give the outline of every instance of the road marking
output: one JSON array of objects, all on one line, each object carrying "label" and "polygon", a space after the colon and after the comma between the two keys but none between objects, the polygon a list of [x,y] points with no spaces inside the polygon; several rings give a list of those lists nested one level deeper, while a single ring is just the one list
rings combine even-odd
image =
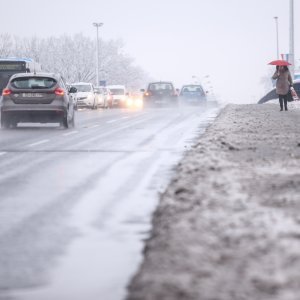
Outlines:
[{"label": "road marking", "polygon": [[100,126],[101,125],[97,124],[95,125],[94,125],[90,127],[91,129],[96,128]]},{"label": "road marking", "polygon": [[0,152],[0,156],[2,156],[8,153],[6,152]]},{"label": "road marking", "polygon": [[129,116],[125,116],[119,119],[116,119],[105,122],[107,123],[113,123],[124,120],[124,119],[128,119],[131,117]]},{"label": "road marking", "polygon": [[71,131],[73,132],[64,133],[63,136],[68,136],[78,133],[78,131]]},{"label": "road marking", "polygon": [[109,123],[114,123],[118,121],[119,120],[112,120],[105,122],[107,123],[111,124]]},{"label": "road marking", "polygon": [[51,140],[41,140],[41,141],[28,145],[28,147],[33,147],[46,143],[50,141]]}]

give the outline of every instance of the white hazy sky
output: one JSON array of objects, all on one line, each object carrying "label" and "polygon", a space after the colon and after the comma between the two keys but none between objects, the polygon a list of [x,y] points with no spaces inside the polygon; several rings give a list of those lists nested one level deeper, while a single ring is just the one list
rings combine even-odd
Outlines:
[{"label": "white hazy sky", "polygon": [[[121,38],[125,43],[125,51],[136,59],[136,63],[142,67],[154,78],[158,80],[172,80],[178,88],[185,83],[191,83],[193,75],[202,78],[209,73],[211,83],[216,93],[221,95],[224,100],[235,102],[256,102],[264,92],[264,88],[260,83],[261,77],[267,74],[271,67],[266,64],[276,58],[276,36],[274,16],[279,16],[280,53],[288,53],[289,43],[289,0],[119,0],[53,0],[49,1],[27,0],[2,1],[0,28],[1,33],[9,33],[20,36],[46,36],[78,33],[80,32],[91,37],[95,37],[95,30],[92,26],[92,22],[104,22],[100,32],[103,39],[116,39]],[[300,48],[299,33],[300,24],[299,11],[300,7],[299,0],[295,0],[295,43],[296,59],[300,58]]]}]

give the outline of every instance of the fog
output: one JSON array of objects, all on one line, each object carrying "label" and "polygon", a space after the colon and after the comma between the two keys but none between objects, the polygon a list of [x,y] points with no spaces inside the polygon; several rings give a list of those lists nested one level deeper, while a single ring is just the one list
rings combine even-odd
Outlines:
[{"label": "fog", "polygon": [[[12,2],[6,2],[4,8],[5,13],[1,15],[1,32],[24,37],[33,36],[44,37],[80,33],[95,38],[95,29],[92,25],[93,22],[103,22],[104,26],[100,28],[100,35],[103,40],[116,39],[122,39],[125,44],[125,51],[135,59],[136,63],[149,73],[153,79],[174,81],[177,88],[183,84],[198,80],[202,81],[225,101],[238,102],[256,102],[264,93],[264,87],[261,83],[261,78],[269,74],[271,67],[266,64],[276,58],[276,37],[274,16],[279,16],[279,27],[280,53],[288,53],[289,39],[289,0],[283,0],[230,0],[226,1],[220,0],[205,1],[201,0],[175,0],[153,1],[129,0],[124,1],[116,0],[106,1],[88,0],[75,2],[54,0],[45,5],[36,0],[16,0]],[[300,23],[297,13],[299,9],[299,2],[295,0],[295,58],[299,60],[299,33]],[[209,78],[203,79],[208,74]]]}]

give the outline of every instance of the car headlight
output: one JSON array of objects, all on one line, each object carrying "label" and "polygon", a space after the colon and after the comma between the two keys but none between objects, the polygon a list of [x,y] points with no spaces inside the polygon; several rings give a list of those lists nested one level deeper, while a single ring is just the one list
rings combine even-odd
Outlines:
[{"label": "car headlight", "polygon": [[143,100],[141,99],[136,99],[135,102],[135,106],[138,107],[142,107],[143,105]]},{"label": "car headlight", "polygon": [[126,101],[127,106],[132,106],[133,104],[133,100],[129,98],[128,100],[127,98],[127,103]]}]

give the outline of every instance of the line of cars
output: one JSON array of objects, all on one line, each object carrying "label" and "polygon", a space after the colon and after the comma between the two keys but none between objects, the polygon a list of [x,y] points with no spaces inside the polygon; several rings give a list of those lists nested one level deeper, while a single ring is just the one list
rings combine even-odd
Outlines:
[{"label": "line of cars", "polygon": [[78,83],[71,84],[70,86],[76,88],[77,91],[74,96],[75,108],[75,109],[84,107],[93,109],[97,109],[98,107],[107,108],[111,108],[112,106],[112,96],[108,88],[104,87],[94,87],[93,84],[89,83],[82,82],[78,82]]},{"label": "line of cars", "polygon": [[149,84],[146,90],[141,90],[144,94],[143,98],[144,106],[178,106],[179,104],[184,105],[201,105],[206,104],[207,100],[207,94],[201,85],[197,84],[184,85],[180,90],[174,88],[173,82],[153,82]]},{"label": "line of cars", "polygon": [[193,105],[198,105],[205,104],[207,100],[207,97],[206,93],[201,85],[197,84],[184,85],[181,90],[175,89],[172,82],[164,81],[154,82],[149,83],[146,90],[142,89],[138,92],[133,92],[129,93],[124,85],[113,85],[106,87],[95,87],[90,83],[75,83],[71,85],[77,89],[77,92],[75,97],[76,107],[77,108],[85,107],[93,109],[97,109],[98,107],[107,108],[119,107],[124,108],[137,108],[153,106],[176,106],[180,104]]},{"label": "line of cars", "polygon": [[16,127],[19,122],[39,122],[43,123],[54,122],[58,122],[65,128],[73,127],[75,116],[74,111],[81,107],[85,107],[96,109],[99,107],[107,108],[118,107],[125,107],[129,108],[133,107],[166,106],[177,106],[181,104],[197,105],[207,103],[206,94],[201,85],[184,85],[181,90],[175,89],[171,82],[153,82],[148,85],[147,90],[143,90],[135,93],[127,93],[125,86],[118,85],[106,87],[95,87],[90,83],[79,82],[68,86],[59,74],[43,73],[20,73],[12,76],[9,81],[7,87],[3,90],[1,104],[1,127],[4,128]]},{"label": "line of cars", "polygon": [[75,95],[75,108],[85,108],[96,109],[100,107],[103,108],[109,108],[120,107],[124,108],[129,107],[133,107],[137,106],[136,103],[137,96],[140,100],[139,107],[143,107],[141,101],[142,98],[140,94],[138,97],[136,93],[128,93],[124,85],[115,85],[94,87],[91,83],[80,82],[71,84],[71,86],[76,88],[77,92]]}]

